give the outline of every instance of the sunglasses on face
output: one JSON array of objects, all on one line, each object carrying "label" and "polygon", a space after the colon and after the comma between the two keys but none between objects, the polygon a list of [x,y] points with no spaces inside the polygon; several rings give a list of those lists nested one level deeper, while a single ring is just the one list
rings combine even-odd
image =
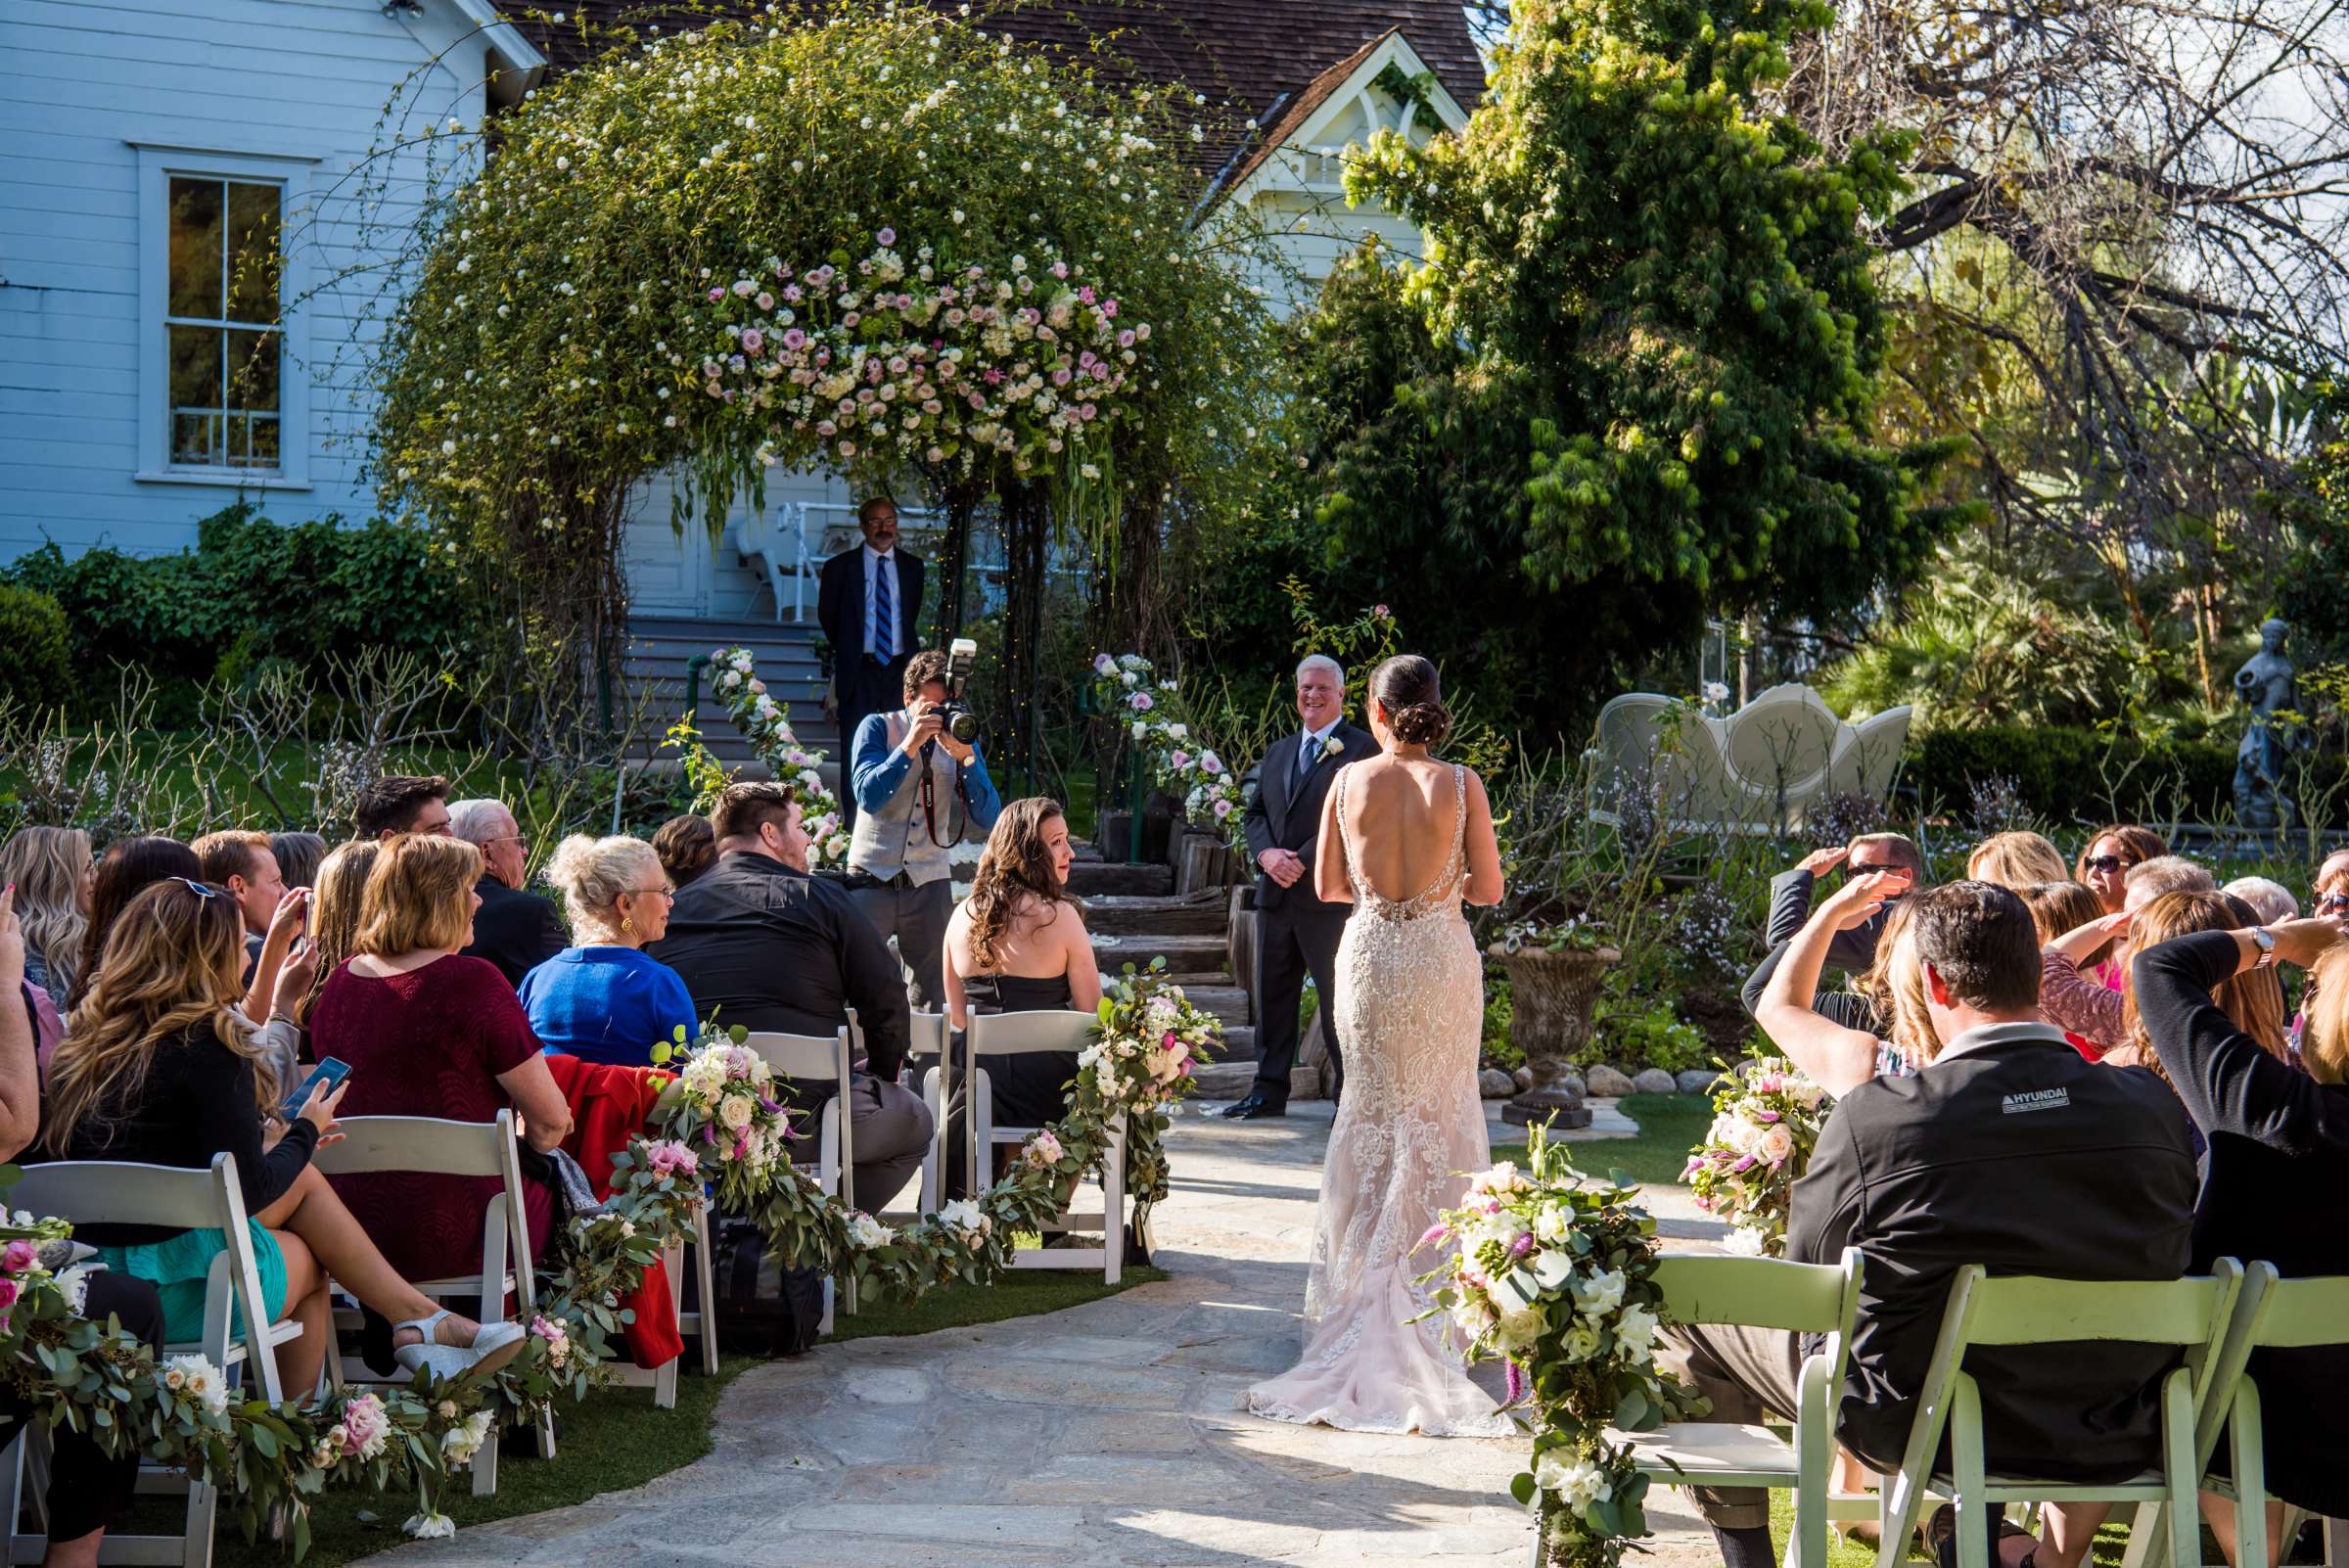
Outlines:
[{"label": "sunglasses on face", "polygon": [[2349,893],[2333,892],[2320,896],[2315,901],[2315,909],[2321,913],[2332,912],[2349,909]]},{"label": "sunglasses on face", "polygon": [[2115,854],[2088,857],[2083,863],[2087,870],[2108,874],[2125,870],[2138,862]]}]

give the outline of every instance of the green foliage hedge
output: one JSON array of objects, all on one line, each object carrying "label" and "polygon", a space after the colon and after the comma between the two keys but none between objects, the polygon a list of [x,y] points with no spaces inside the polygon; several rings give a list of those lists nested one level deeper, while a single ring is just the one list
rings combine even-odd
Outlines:
[{"label": "green foliage hedge", "polygon": [[56,598],[29,588],[0,583],[0,690],[33,705],[52,705],[67,699],[70,684],[68,619]]},{"label": "green foliage hedge", "polygon": [[[428,532],[380,521],[349,528],[335,517],[290,526],[272,523],[241,503],[200,521],[196,549],[169,556],[140,557],[105,547],[69,558],[52,542],[0,569],[0,583],[45,596],[61,609],[71,667],[93,676],[118,662],[142,667],[166,685],[240,674],[264,660],[282,660],[315,671],[334,654],[349,657],[376,646],[422,654],[468,646],[474,642],[473,613],[454,569],[434,558]],[[0,609],[0,634],[15,641],[16,623]]]},{"label": "green foliage hedge", "polygon": [[[2235,756],[2234,746],[2207,741],[2148,739],[2077,727],[2017,725],[1930,731],[1911,747],[1903,775],[1925,807],[1965,807],[1975,783],[2000,775],[2013,780],[2022,803],[2038,816],[2058,824],[2092,825],[2117,819],[2223,821],[2232,807]],[[2338,754],[2303,754],[2295,760],[2297,800],[2310,807],[2343,789],[2349,770]]]}]

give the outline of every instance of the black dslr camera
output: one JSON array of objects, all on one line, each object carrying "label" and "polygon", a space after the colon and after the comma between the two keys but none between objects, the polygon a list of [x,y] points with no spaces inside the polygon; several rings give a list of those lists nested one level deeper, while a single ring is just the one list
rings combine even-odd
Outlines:
[{"label": "black dslr camera", "polygon": [[957,742],[967,745],[975,742],[980,730],[979,721],[964,698],[965,684],[975,665],[978,651],[976,642],[968,638],[956,638],[951,641],[947,652],[946,700],[938,708],[945,729]]}]

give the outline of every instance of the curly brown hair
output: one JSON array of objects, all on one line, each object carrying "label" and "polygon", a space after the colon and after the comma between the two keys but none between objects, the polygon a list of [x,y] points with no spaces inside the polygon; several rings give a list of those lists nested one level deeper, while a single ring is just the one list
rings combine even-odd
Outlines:
[{"label": "curly brown hair", "polygon": [[1017,922],[1061,903],[1075,902],[1056,874],[1044,837],[1044,825],[1065,815],[1059,802],[1038,796],[1007,803],[989,836],[967,901],[973,961],[981,972],[991,971],[999,961],[998,945],[1012,935]]}]

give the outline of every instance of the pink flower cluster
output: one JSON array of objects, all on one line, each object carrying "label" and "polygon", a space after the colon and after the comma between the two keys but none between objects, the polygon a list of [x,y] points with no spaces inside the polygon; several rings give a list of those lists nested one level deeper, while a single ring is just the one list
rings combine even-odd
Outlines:
[{"label": "pink flower cluster", "polygon": [[23,1287],[18,1276],[30,1272],[38,1272],[38,1248],[33,1242],[20,1238],[8,1242],[0,1252],[0,1325],[5,1323],[7,1312],[19,1298]]},{"label": "pink flower cluster", "polygon": [[682,1142],[671,1139],[650,1141],[645,1147],[645,1157],[648,1168],[655,1174],[664,1177],[677,1173],[689,1176],[698,1173],[698,1157]]}]

